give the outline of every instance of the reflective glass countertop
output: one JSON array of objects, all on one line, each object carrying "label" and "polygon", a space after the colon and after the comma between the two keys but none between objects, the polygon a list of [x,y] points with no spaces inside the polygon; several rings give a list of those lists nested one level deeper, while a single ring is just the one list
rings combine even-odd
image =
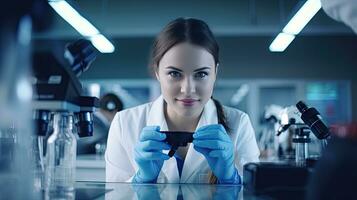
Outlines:
[{"label": "reflective glass countertop", "polygon": [[[249,192],[245,191],[243,187],[238,185],[221,185],[199,184],[142,184],[120,183],[96,182],[89,181],[91,182],[76,182],[76,188],[75,199],[79,200],[86,199],[106,199],[104,200],[113,199],[135,199],[142,200],[163,199],[168,200],[172,199],[176,200],[187,199],[206,199],[220,200],[225,199],[267,199],[302,199],[301,192],[297,193],[291,192],[292,191],[267,194],[252,194]],[[55,197],[50,199],[56,199]]]}]

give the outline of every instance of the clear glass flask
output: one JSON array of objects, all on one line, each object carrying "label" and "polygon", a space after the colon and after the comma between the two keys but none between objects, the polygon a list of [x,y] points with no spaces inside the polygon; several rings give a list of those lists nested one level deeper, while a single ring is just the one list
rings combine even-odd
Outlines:
[{"label": "clear glass flask", "polygon": [[54,115],[54,130],[53,134],[49,137],[47,142],[46,161],[46,191],[48,194],[69,195],[66,199],[71,199],[72,193],[74,191],[75,177],[76,148],[77,144],[76,139],[72,131],[73,125],[73,116],[72,116],[65,112],[61,112]]}]

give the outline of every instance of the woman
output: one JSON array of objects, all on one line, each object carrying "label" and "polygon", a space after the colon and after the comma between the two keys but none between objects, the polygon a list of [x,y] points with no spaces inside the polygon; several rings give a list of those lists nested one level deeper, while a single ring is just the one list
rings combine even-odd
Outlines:
[{"label": "woman", "polygon": [[[153,102],[119,112],[112,122],[107,143],[106,160],[106,181],[149,183],[210,183],[241,184],[242,167],[245,163],[258,161],[259,151],[255,139],[255,135],[248,116],[243,112],[236,109],[223,106],[217,101],[212,98],[213,89],[218,70],[219,58],[219,47],[211,31],[205,22],[195,19],[178,18],[167,25],[157,37],[152,50],[152,62],[150,66],[160,84],[162,95]],[[172,159],[166,153],[171,147],[164,142],[166,135],[159,131],[186,131],[195,132],[193,143],[184,148],[179,148]]]}]

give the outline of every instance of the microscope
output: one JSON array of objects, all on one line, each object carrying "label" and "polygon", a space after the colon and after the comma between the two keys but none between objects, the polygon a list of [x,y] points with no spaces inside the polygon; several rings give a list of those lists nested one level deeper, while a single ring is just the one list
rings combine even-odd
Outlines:
[{"label": "microscope", "polygon": [[288,123],[281,126],[278,130],[278,136],[290,128],[293,128],[294,135],[292,141],[295,145],[295,161],[293,162],[284,160],[277,162],[270,162],[248,163],[244,165],[243,176],[243,181],[246,190],[254,193],[275,192],[285,190],[296,191],[301,194],[308,182],[308,178],[314,170],[314,165],[316,160],[309,160],[308,145],[311,140],[309,136],[311,131],[323,144],[323,148],[325,147],[330,136],[329,130],[323,121],[318,111],[313,107],[308,107],[303,101],[299,101],[296,105],[297,110],[301,115],[299,116],[304,123],[297,123],[296,118],[290,118]]},{"label": "microscope", "polygon": [[[65,127],[70,126],[71,131],[70,135],[74,132],[78,133],[78,137],[87,137],[93,135],[93,113],[96,107],[99,107],[99,99],[95,97],[82,96],[82,87],[78,78],[82,72],[87,70],[96,57],[97,52],[90,42],[84,39],[81,39],[69,44],[65,47],[64,56],[58,55],[51,52],[35,52],[33,55],[33,78],[32,82],[35,90],[32,103],[33,113],[33,117],[35,128],[35,144],[33,148],[37,157],[37,161],[39,178],[39,187],[44,188],[45,184],[44,175],[45,171],[44,154],[47,136],[52,133],[55,127]],[[66,159],[64,155],[56,161],[48,161],[55,162],[59,165]],[[74,159],[70,159],[75,161],[76,147],[76,141],[70,151],[74,151],[73,155]],[[48,142],[47,149],[50,147],[50,152],[46,152],[46,157],[51,156],[51,148]],[[75,126],[74,130],[72,133],[72,122]],[[62,151],[67,153],[67,150]]]},{"label": "microscope", "polygon": [[[0,48],[0,155],[0,188],[1,198],[8,199],[39,199],[41,195],[39,191],[35,169],[33,165],[37,165],[33,157],[38,155],[41,167],[39,171],[44,172],[43,151],[43,142],[53,126],[52,115],[57,114],[71,116],[75,118],[78,132],[80,136],[90,136],[93,131],[91,114],[98,103],[96,98],[82,96],[82,88],[78,79],[79,74],[89,68],[89,64],[96,58],[96,53],[89,41],[81,40],[70,44],[65,48],[66,56],[49,53],[32,53],[32,32],[40,32],[49,28],[52,21],[52,13],[47,1],[41,0],[15,0],[7,2],[1,8],[0,20],[2,25],[0,29],[0,37],[1,41]],[[34,135],[34,124],[37,130]],[[67,60],[61,62],[64,56]],[[34,138],[37,144],[33,143]],[[35,156],[34,151],[38,152]]]},{"label": "microscope", "polygon": [[309,158],[309,151],[308,144],[311,142],[310,133],[311,132],[321,141],[323,149],[325,148],[327,143],[327,139],[330,135],[329,131],[322,119],[319,112],[315,108],[307,106],[303,101],[299,101],[296,105],[297,111],[299,112],[300,116],[299,116],[304,123],[298,123],[294,117],[290,117],[288,123],[283,125],[278,129],[277,136],[279,136],[290,128],[293,128],[294,135],[292,141],[295,145],[295,161],[297,165],[301,166],[305,166],[306,162]]},{"label": "microscope", "polygon": [[36,131],[39,136],[44,136],[48,134],[49,130],[49,124],[52,114],[56,112],[68,112],[74,115],[77,129],[79,137],[83,137],[92,136],[93,132],[93,118],[92,114],[95,108],[99,106],[98,98],[94,97],[82,96],[82,86],[78,79],[82,72],[87,70],[96,57],[96,51],[88,40],[81,39],[73,43],[72,43],[67,46],[64,54],[68,61],[68,65],[64,64],[62,60],[52,53],[48,52],[41,52],[33,54],[33,82],[36,92],[34,95],[33,107],[34,111],[34,118],[36,126]]}]

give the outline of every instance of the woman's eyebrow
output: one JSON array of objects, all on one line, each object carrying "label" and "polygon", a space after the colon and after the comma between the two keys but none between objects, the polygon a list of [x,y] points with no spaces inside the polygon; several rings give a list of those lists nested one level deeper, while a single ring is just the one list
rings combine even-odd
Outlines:
[{"label": "woman's eyebrow", "polygon": [[[195,72],[208,69],[209,69],[210,71],[211,67],[200,67],[202,68],[195,69],[194,72]],[[168,66],[168,67],[165,68],[167,69],[171,69],[176,70],[182,72],[184,71],[180,69],[172,66]]]},{"label": "woman's eyebrow", "polygon": [[208,67],[204,67],[196,69],[195,68],[194,72],[203,70],[208,69],[210,70],[212,68]]},{"label": "woman's eyebrow", "polygon": [[180,69],[172,66],[168,66],[168,67],[165,68],[167,69],[171,69],[176,70],[181,72],[184,71]]}]

